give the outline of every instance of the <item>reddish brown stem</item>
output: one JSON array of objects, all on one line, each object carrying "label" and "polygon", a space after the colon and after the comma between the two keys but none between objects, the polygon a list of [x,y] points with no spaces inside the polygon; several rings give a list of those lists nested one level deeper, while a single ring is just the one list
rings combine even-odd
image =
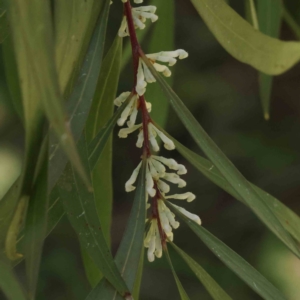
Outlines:
[{"label": "reddish brown stem", "polygon": [[132,14],[132,8],[129,0],[128,1],[124,3],[124,7],[125,13],[127,20],[128,28],[130,37],[132,52],[133,63],[134,73],[134,86],[136,86],[137,82],[137,76],[139,61],[139,54],[140,46],[137,38],[133,19]]},{"label": "reddish brown stem", "polygon": [[[137,84],[137,76],[140,56],[140,52],[142,52],[140,45],[137,38],[133,19],[132,14],[132,8],[129,0],[124,3],[124,11],[127,19],[128,29],[129,32],[132,51],[133,66],[134,72],[134,93],[136,93],[135,88]],[[143,154],[147,157],[151,156],[151,152],[150,148],[149,141],[148,125],[151,120],[150,116],[147,110],[146,103],[144,96],[139,96],[140,103],[139,108],[141,109],[142,115],[143,128],[144,140]]]},{"label": "reddish brown stem", "polygon": [[[124,11],[127,19],[128,29],[129,32],[132,51],[133,64],[134,74],[134,93],[136,93],[135,89],[137,82],[137,77],[140,55],[144,55],[137,38],[133,19],[130,1],[128,0],[124,5]],[[149,139],[148,124],[152,121],[147,109],[145,97],[140,95],[139,100],[139,109],[141,109],[143,126],[144,142],[143,152],[144,156],[148,158],[151,154]],[[163,248],[167,247],[166,246],[166,235],[162,227],[159,214],[158,206],[158,202],[162,197],[157,185],[156,180],[154,183],[154,187],[156,190],[156,195],[152,199],[152,217],[158,220],[157,222]]]}]

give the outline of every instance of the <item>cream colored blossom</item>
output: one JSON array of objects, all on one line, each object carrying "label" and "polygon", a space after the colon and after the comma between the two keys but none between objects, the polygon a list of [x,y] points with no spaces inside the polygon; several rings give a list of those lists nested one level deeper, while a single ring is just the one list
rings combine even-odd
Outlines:
[{"label": "cream colored blossom", "polygon": [[[172,73],[170,69],[167,66],[157,63],[157,61],[165,63],[168,63],[168,66],[173,66],[177,62],[176,58],[181,59],[188,57],[188,53],[183,49],[179,49],[174,51],[164,51],[156,53],[150,54],[145,55],[150,61],[153,65],[157,72],[161,73],[166,77],[170,77]],[[136,91],[139,95],[143,95],[146,90],[147,83],[151,83],[156,82],[156,80],[148,67],[144,61],[140,57],[137,75],[137,79]]]},{"label": "cream colored blossom", "polygon": [[[155,13],[157,8],[154,6],[149,5],[151,6],[144,6],[136,7],[132,8],[132,16],[135,28],[143,30],[144,29],[146,25],[145,24],[146,20],[149,19],[153,22],[152,23],[158,20],[158,16]],[[120,37],[130,36],[129,35],[129,33],[127,21],[127,17],[125,16],[124,16],[119,30],[118,33]],[[142,1],[136,2],[135,0],[135,3],[142,3]]]}]

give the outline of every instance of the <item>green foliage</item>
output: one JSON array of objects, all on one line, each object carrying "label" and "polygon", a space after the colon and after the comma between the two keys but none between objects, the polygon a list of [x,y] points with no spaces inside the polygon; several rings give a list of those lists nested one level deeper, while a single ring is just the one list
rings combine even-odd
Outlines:
[{"label": "green foliage", "polygon": [[43,245],[46,234],[48,204],[48,192],[47,188],[48,178],[48,140],[47,138],[41,151],[40,160],[40,169],[36,176],[37,176],[35,192],[33,194],[29,202],[26,220],[24,241],[25,247],[25,254],[24,252],[28,284],[29,299],[35,299],[36,288],[39,274],[39,267],[41,259]]},{"label": "green foliage", "polygon": [[216,282],[202,267],[187,254],[173,243],[171,243],[172,246],[176,251],[184,260],[188,265],[197,277],[203,284],[214,300],[231,300],[231,298]]},{"label": "green foliage", "polygon": [[[122,50],[122,44],[123,40],[117,36],[107,55],[104,60],[99,77],[96,91],[89,116],[86,126],[86,133],[87,141],[90,142],[96,136],[98,129],[102,128],[113,114],[114,99],[115,99],[117,87],[119,79]],[[107,141],[102,153],[94,167],[92,175],[93,187],[96,205],[97,210],[101,226],[103,230],[108,246],[110,243],[110,235],[112,211],[113,190],[112,181],[112,137],[110,136]],[[95,286],[101,277],[99,273],[92,281],[92,286]],[[89,268],[94,268],[91,263]],[[85,264],[88,274],[87,266]]]},{"label": "green foliage", "polygon": [[[115,260],[116,264],[130,291],[133,291],[136,281],[141,282],[140,262],[143,251],[144,228],[146,213],[145,201],[146,199],[145,180],[146,170],[146,162],[143,161],[138,182],[131,214],[129,218],[128,224],[118,250]],[[107,283],[105,279],[102,279],[96,287],[91,291],[86,300],[101,299],[120,299],[115,290]]]},{"label": "green foliage", "polygon": [[[275,38],[278,38],[279,34],[280,24],[281,24],[283,5],[281,0],[274,1],[266,0],[264,1],[258,1],[257,11],[258,15],[259,29],[262,33]],[[271,96],[271,92],[273,79],[272,76],[263,73],[259,73],[259,81],[260,95],[265,119],[267,120],[269,119],[269,115]]]},{"label": "green foliage", "polygon": [[257,31],[241,17],[227,4],[222,0],[191,0],[191,1],[209,28],[222,46],[234,57],[240,61],[248,64],[260,71],[270,75],[277,75],[286,71],[297,63],[300,58],[300,43],[296,42],[285,42],[273,39]]},{"label": "green foliage", "polygon": [[201,226],[200,226],[186,217],[170,204],[169,203],[170,208],[179,216],[210,249],[217,257],[221,260],[234,272],[239,276],[255,291],[265,299],[281,300],[286,299],[273,285],[256,270],[242,258],[236,253]]},{"label": "green foliage", "polygon": [[10,264],[7,259],[7,258],[1,256],[0,259],[0,283],[1,291],[6,295],[8,299],[13,300],[17,299],[18,300],[26,300],[27,298],[18,281],[12,269]]},{"label": "green foliage", "polygon": [[[102,227],[98,217],[97,210],[93,193],[89,192],[82,184],[71,165],[69,163],[58,184],[60,189],[60,193],[66,212],[71,224],[77,233],[82,246],[83,246],[94,262],[101,271],[122,296],[129,291],[127,287],[119,273],[111,255],[109,248],[105,239]],[[78,144],[78,148],[80,152],[82,160],[86,168],[89,168],[88,154],[86,144],[85,136],[83,135]]]},{"label": "green foliage", "polygon": [[[157,61],[171,65],[175,63],[162,55],[155,61],[149,59],[143,54],[174,50],[177,21],[182,25],[179,40],[185,38],[195,49],[186,50],[201,54],[202,43],[189,39],[199,32],[185,33],[185,21],[190,31],[194,29],[189,20],[179,21],[175,11],[184,7],[183,14],[189,11],[189,4],[168,0],[151,0],[149,4],[157,6],[159,18],[152,31],[149,19],[145,29],[137,34],[138,40],[146,46],[147,52],[135,40],[135,33],[145,20],[141,17],[130,20],[130,2],[103,0],[78,1],[0,0],[0,41],[1,53],[0,100],[4,93],[12,103],[11,110],[23,128],[24,150],[22,172],[0,202],[0,286],[2,294],[12,300],[38,299],[41,291],[45,292],[45,270],[47,253],[43,254],[44,239],[53,231],[66,237],[74,231],[78,240],[72,241],[72,246],[79,257],[80,247],[86,278],[78,267],[78,276],[82,282],[69,285],[82,287],[87,300],[100,299],[138,299],[143,297],[143,287],[152,281],[149,274],[156,269],[164,270],[166,262],[157,261],[150,266],[145,260],[145,245],[149,254],[160,256],[157,243],[162,245],[168,266],[172,273],[181,299],[199,298],[185,281],[193,272],[197,287],[201,283],[214,300],[232,299],[222,287],[237,278],[219,278],[222,272],[234,273],[258,295],[267,300],[287,299],[261,272],[259,265],[252,266],[232,249],[206,229],[191,220],[195,216],[176,208],[166,199],[166,203],[174,215],[158,204],[166,195],[159,186],[158,179],[151,168],[148,158],[153,154],[151,146],[154,136],[146,137],[148,120],[173,141],[178,151],[195,169],[190,172],[195,185],[203,183],[193,171],[198,170],[210,181],[244,204],[243,209],[252,211],[263,223],[253,220],[255,235],[263,224],[280,239],[295,262],[300,258],[300,218],[292,209],[247,180],[220,149],[197,121],[202,117],[197,110],[204,103],[200,92],[195,95],[195,102],[186,105],[172,89],[173,78],[164,79],[158,73]],[[299,37],[300,27],[290,8],[278,0],[245,0],[249,23],[223,0],[190,0],[213,36],[230,55],[260,72],[258,85],[265,119],[269,118],[273,77],[289,70],[300,60],[300,43],[296,41],[282,41],[278,39],[283,19],[295,35]],[[179,224],[170,220],[175,216],[180,218],[224,264],[220,272],[205,262],[205,250],[199,257],[194,239],[190,247],[196,249],[192,256],[197,256],[195,260],[172,242],[162,215],[164,209],[174,230]],[[113,151],[114,139],[112,134],[119,118],[135,108],[142,112],[137,118],[137,132],[144,135],[142,152],[119,146]],[[127,76],[140,84],[144,77],[136,72],[141,58],[157,81],[148,84],[146,98],[152,105],[151,118],[143,97],[136,98],[136,86],[127,87]],[[124,194],[124,177],[133,172],[127,169],[133,156],[141,159],[134,199],[127,204]],[[163,130],[166,123],[179,132],[179,119],[207,159],[194,152],[189,145],[182,144]],[[112,221],[113,201],[131,208],[129,218],[123,211],[123,224],[127,224],[119,246],[111,230],[115,233],[119,230]],[[130,33],[123,52],[123,38],[115,35],[120,21],[126,14]],[[183,82],[190,83],[183,88],[198,91],[199,77],[184,79],[185,74],[178,74]],[[117,94],[127,90],[132,92],[114,113],[114,100]],[[19,269],[12,270],[24,257],[26,280],[19,280]],[[157,226],[148,245],[144,235],[150,232],[147,225],[154,220]],[[172,255],[172,262],[165,244],[166,240],[182,259],[182,265]],[[133,58],[133,74],[126,64]],[[211,96],[217,85],[205,89]],[[204,226],[214,226],[208,222],[203,216]],[[73,292],[70,299],[82,297]],[[73,280],[62,275],[67,284]],[[68,225],[60,229],[62,219]],[[170,106],[177,115],[169,114]],[[126,190],[135,189],[127,183]],[[72,272],[77,272],[76,266],[72,264]],[[223,104],[217,103],[221,112]],[[151,195],[151,189],[155,191],[155,196]],[[122,186],[122,193],[116,185]],[[102,62],[103,52],[107,53]]]},{"label": "green foliage", "polygon": [[169,254],[167,250],[166,249],[165,253],[167,257],[168,262],[172,272],[174,278],[178,289],[178,291],[180,295],[181,300],[188,300],[190,299],[187,294],[182,285],[176,273],[171,260]]}]

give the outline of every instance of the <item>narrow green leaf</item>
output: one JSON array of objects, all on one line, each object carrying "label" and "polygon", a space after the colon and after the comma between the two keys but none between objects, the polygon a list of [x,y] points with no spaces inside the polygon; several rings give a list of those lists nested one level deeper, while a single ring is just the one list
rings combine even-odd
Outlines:
[{"label": "narrow green leaf", "polygon": [[[71,130],[76,142],[80,138],[90,110],[91,104],[91,99],[93,98],[96,88],[101,66],[103,53],[109,9],[109,0],[106,0],[105,4],[100,14],[83,63],[79,74],[77,82],[72,93],[69,98],[67,106],[67,110],[70,117],[69,121]],[[52,189],[65,168],[67,162],[67,158],[58,143],[56,139],[52,140],[50,139],[51,144],[50,153],[49,188]]]},{"label": "narrow green leaf", "polygon": [[[185,158],[206,177],[213,182],[218,186],[230,194],[235,198],[243,203],[247,205],[247,204],[243,199],[228,182],[216,167],[211,162],[197,154],[192,151],[184,146],[173,138],[172,139],[176,146],[176,148],[181,154]],[[300,243],[300,220],[299,216],[277,199],[269,194],[258,187],[250,183],[253,188],[260,196],[265,202],[273,213],[278,219],[286,230]]]},{"label": "narrow green leaf", "polygon": [[[274,38],[278,38],[279,34],[280,26],[281,22],[283,5],[281,0],[265,0],[261,1],[258,1],[257,9],[258,15],[259,28],[261,32],[269,36]],[[260,96],[262,103],[264,117],[267,121],[269,119],[269,115],[273,77],[263,73],[259,73],[259,84]]]},{"label": "narrow green leaf", "polygon": [[219,259],[224,262],[224,264],[234,272],[251,288],[264,299],[269,300],[286,300],[286,299],[277,288],[276,288],[264,277],[260,273],[241,257],[237,253],[232,250],[221,241],[201,226],[189,219],[176,209],[171,203],[167,202],[167,204],[173,212],[181,218]]},{"label": "narrow green leaf", "polygon": [[[165,0],[157,2],[157,7],[159,14],[159,22],[153,23],[153,30],[151,36],[147,53],[156,53],[160,51],[169,51],[174,49],[175,10],[174,4],[174,0]],[[157,84],[147,85],[147,91],[146,98],[152,103],[152,107],[151,116],[160,126],[165,127],[169,110],[169,104],[166,98],[161,94],[160,88]],[[171,87],[173,83],[173,78],[172,76],[166,79],[168,83]]]},{"label": "narrow green leaf", "polygon": [[21,95],[20,87],[18,79],[18,72],[16,62],[16,60],[13,49],[12,38],[10,34],[3,42],[2,47],[2,53],[5,70],[5,77],[7,84],[10,96],[10,98],[13,104],[15,109],[19,116],[22,121],[23,119],[23,107]]},{"label": "narrow green leaf", "polygon": [[[140,260],[143,253],[143,249],[144,231],[146,215],[146,196],[145,185],[146,163],[147,162],[143,161],[139,176],[135,197],[129,220],[115,259],[116,264],[130,291],[134,289],[136,280],[141,280],[138,278],[139,274]],[[108,300],[113,299],[120,299],[111,285],[107,284],[105,279],[102,279],[100,283],[93,289],[85,300],[102,299]]]},{"label": "narrow green leaf", "polygon": [[[70,126],[75,139],[78,140],[81,134],[86,121],[89,109],[91,104],[90,100],[93,96],[95,90],[100,69],[104,45],[105,35],[109,9],[109,0],[102,11],[92,37],[88,51],[80,73],[78,82],[68,103],[68,112],[71,117],[70,122]],[[50,150],[49,190],[52,191],[50,198],[48,218],[47,234],[49,234],[60,220],[64,213],[62,204],[59,200],[59,196],[55,184],[66,166],[67,158],[57,144],[52,144]],[[14,214],[18,199],[18,193],[22,181],[19,177],[7,193],[0,202],[0,245],[4,243],[6,234],[11,220]],[[37,154],[31,156],[33,161],[30,166],[29,170],[33,172],[32,164],[36,161]],[[23,249],[23,236],[19,238],[20,243],[20,249]],[[33,178],[33,174],[29,174],[28,178]]]},{"label": "narrow green leaf", "polygon": [[[90,100],[93,96],[96,86],[101,63],[109,8],[109,0],[106,5],[101,14],[92,38],[87,55],[80,74],[78,83],[68,103],[68,110],[71,117],[70,122],[70,126],[76,140],[79,138],[86,121],[89,109],[91,104]],[[50,158],[49,190],[52,190],[50,197],[47,232],[48,235],[54,228],[62,217],[64,213],[63,207],[58,194],[55,184],[68,161],[64,154],[59,148],[57,143],[50,148],[51,153]],[[18,199],[18,192],[21,182],[19,178],[0,202],[0,246],[4,243],[6,234],[11,220],[14,214]],[[18,241],[20,250],[24,249],[23,238],[23,234]],[[32,155],[32,160],[36,161],[36,155]],[[35,169],[29,168],[30,170]]]},{"label": "narrow green leaf", "polygon": [[108,121],[103,128],[101,128],[93,140],[92,140],[88,146],[89,160],[91,170],[93,170],[97,163],[102,153],[108,139],[114,127],[122,112],[130,100],[132,96],[133,95],[129,95],[129,96],[124,102],[121,107],[119,107],[112,117]]},{"label": "narrow green leaf", "polygon": [[25,296],[24,292],[17,279],[13,271],[11,266],[7,260],[7,259],[1,256],[0,259],[0,288],[2,292],[6,295],[9,300],[24,300],[28,299]]},{"label": "narrow green leaf", "polygon": [[295,65],[300,59],[300,42],[286,42],[266,36],[253,28],[249,23],[240,16],[223,0],[191,0],[196,9],[208,27],[222,46],[234,57],[240,61],[250,65],[260,71],[270,75],[277,75],[286,71]]},{"label": "narrow green leaf", "polygon": [[[114,105],[114,100],[116,96],[117,89],[119,78],[122,53],[122,43],[123,39],[117,36],[112,46],[103,62],[98,82],[96,93],[91,107],[91,111],[87,121],[86,128],[87,143],[90,143],[94,139],[98,132],[99,128],[103,128],[113,115]],[[93,169],[93,183],[95,199],[99,218],[108,243],[110,243],[110,232],[112,208],[112,154],[112,138],[110,134],[102,153]]]},{"label": "narrow green leaf", "polygon": [[167,248],[164,252],[166,256],[170,267],[174,278],[180,295],[181,300],[188,300],[190,299],[187,294],[180,281],[178,277],[174,268],[171,260]]},{"label": "narrow green leaf", "polygon": [[[90,167],[92,169],[100,156],[105,146],[107,140],[110,134],[120,115],[126,106],[130,99],[130,95],[127,100],[125,100],[123,104],[115,113],[106,125],[100,130],[98,134],[95,138],[90,145],[90,149],[94,154],[93,158],[96,160],[92,164],[90,159],[89,161]],[[47,235],[54,229],[57,224],[64,214],[64,210],[60,198],[58,185],[55,185],[50,195],[48,214],[48,218]],[[3,236],[5,239],[5,235],[7,230],[7,220],[11,219],[13,215],[12,209],[15,207],[15,196],[17,192],[18,186],[18,182],[16,182],[5,196],[1,201],[0,204],[4,203],[3,204],[3,218],[4,219],[0,218],[0,246]],[[24,248],[23,239],[24,236],[22,235],[19,240],[20,243],[19,248],[22,249]],[[97,147],[95,151],[97,155],[94,152],[94,147]],[[0,209],[0,217],[2,211]]]},{"label": "narrow green leaf", "polygon": [[25,119],[30,120],[30,124],[26,122],[25,130],[34,136],[34,129],[42,130],[43,111],[49,120],[51,125],[58,137],[59,141],[68,157],[88,187],[90,185],[87,175],[83,167],[77,152],[76,146],[69,127],[66,121],[66,115],[63,108],[63,100],[58,82],[54,57],[54,44],[52,38],[52,18],[51,14],[50,3],[45,1],[33,0],[22,1],[18,0],[7,1],[9,17],[14,43],[14,47],[17,62],[24,105],[24,109]]},{"label": "narrow green leaf", "polygon": [[[61,90],[63,91],[66,97],[69,93],[69,88],[72,87],[71,81],[74,81],[74,79],[77,74],[76,69],[81,63],[81,54],[86,52],[93,29],[99,15],[100,9],[106,1],[102,0],[81,1],[71,0],[65,1],[55,0],[53,1],[54,13],[55,57]],[[101,60],[101,55],[98,56]]]},{"label": "narrow green leaf", "polygon": [[85,270],[85,273],[87,278],[89,282],[91,287],[94,288],[99,282],[102,278],[103,276],[101,272],[88,253],[82,245],[81,246],[81,255]]},{"label": "narrow green leaf", "polygon": [[[60,195],[66,212],[71,224],[78,235],[81,244],[107,279],[117,290],[122,295],[128,294],[128,289],[120,274],[107,245],[101,225],[98,217],[93,193],[87,191],[84,185],[79,179],[77,174],[73,170],[69,163],[58,184],[60,189]],[[87,169],[89,165],[86,146],[85,136],[84,134],[78,143],[78,148],[80,152],[83,162]]]},{"label": "narrow green leaf", "polygon": [[172,242],[170,243],[175,250],[183,259],[184,260],[207,290],[213,299],[218,300],[230,300],[232,299],[205,270],[194,260],[187,254],[173,243]]},{"label": "narrow green leaf", "polygon": [[138,269],[135,282],[132,293],[133,299],[139,299],[140,291],[142,280],[143,273],[144,267],[144,255],[145,249],[143,246],[141,255]]},{"label": "narrow green leaf", "polygon": [[[122,45],[123,39],[117,36],[103,62],[97,85],[96,91],[86,125],[86,132],[87,144],[96,136],[98,129],[103,127],[113,114],[114,106],[114,100],[116,96],[117,89],[119,78],[122,53]],[[108,245],[110,245],[110,235],[112,211],[113,192],[112,179],[112,136],[110,135],[101,155],[94,168],[92,174],[93,187],[96,206],[102,229]],[[85,264],[85,269],[89,277],[91,285],[94,286],[98,283],[101,277],[100,270],[97,275],[97,270],[93,264]],[[89,261],[86,256],[85,261]]]},{"label": "narrow green leaf", "polygon": [[[250,13],[251,20],[252,26],[253,24],[254,29],[259,30],[259,25],[256,9],[255,5],[254,0],[248,0]],[[262,0],[261,2],[263,2]]]},{"label": "narrow green leaf", "polygon": [[48,203],[47,179],[48,171],[48,141],[42,146],[40,157],[42,165],[40,172],[36,176],[36,181],[33,189],[33,193],[30,198],[28,208],[25,226],[25,237],[24,241],[25,247],[25,259],[26,271],[28,286],[29,299],[35,299],[35,295],[38,279],[39,269],[43,245],[46,234]]},{"label": "narrow green leaf", "polygon": [[0,203],[0,248],[3,249],[5,244],[6,235],[15,211],[18,202],[19,188],[20,182],[21,182],[19,177],[17,180],[10,188],[1,200]]},{"label": "narrow green leaf", "polygon": [[9,28],[7,18],[7,11],[3,5],[3,0],[1,0],[0,3],[0,44],[4,42],[5,40],[9,35]]},{"label": "narrow green leaf", "polygon": [[228,182],[240,196],[248,205],[251,209],[266,225],[271,231],[275,234],[299,257],[300,257],[298,246],[289,234],[284,228],[266,204],[264,200],[261,196],[235,167],[231,162],[212,140],[204,130],[174,91],[169,87],[161,76],[157,73],[152,65],[144,55],[144,60],[159,83],[162,89],[178,116],[197,144],[203,151]]},{"label": "narrow green leaf", "polygon": [[[12,219],[7,219],[8,223],[8,227],[4,227],[7,231],[5,238],[5,247],[7,257],[13,260],[17,259],[23,255],[16,252],[16,240],[23,223],[26,212],[28,200],[30,196],[34,181],[34,175],[36,167],[36,158],[38,156],[43,137],[43,132],[44,118],[39,96],[40,98],[39,90],[34,79],[34,72],[32,63],[28,58],[27,51],[29,47],[26,38],[30,29],[30,25],[23,21],[27,17],[19,18],[18,13],[19,4],[18,1],[5,1],[4,3],[8,13],[8,20],[12,35],[12,43],[7,47],[14,45],[13,53],[15,53],[18,72],[14,73],[14,58],[12,55],[8,58],[13,75],[18,75],[18,83],[21,87],[24,112],[25,144],[25,150],[24,161],[21,175],[18,181],[18,191],[14,198],[8,197],[3,199],[13,201],[9,206],[13,209],[9,214]],[[37,37],[40,34],[35,31],[35,35],[33,30],[30,39],[37,39],[36,47],[39,49],[39,42]],[[18,99],[15,99],[16,106],[18,106]],[[31,22],[36,22],[34,17]],[[45,28],[43,28],[42,33],[45,33]],[[23,33],[27,30],[27,35]],[[5,203],[0,204],[5,205]]]}]

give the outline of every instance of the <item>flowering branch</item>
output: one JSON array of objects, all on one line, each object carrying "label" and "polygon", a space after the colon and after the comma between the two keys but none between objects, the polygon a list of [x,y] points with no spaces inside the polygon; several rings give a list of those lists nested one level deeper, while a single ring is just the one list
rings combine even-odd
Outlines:
[{"label": "flowering branch", "polygon": [[[150,227],[145,239],[144,244],[148,249],[148,261],[154,261],[155,257],[162,257],[162,250],[166,250],[166,240],[173,240],[173,234],[172,229],[179,228],[179,222],[175,221],[175,216],[164,203],[169,199],[186,200],[190,202],[195,199],[195,195],[190,192],[172,195],[167,195],[170,191],[170,187],[167,182],[175,184],[180,188],[186,187],[186,182],[179,176],[187,173],[186,168],[182,165],[177,163],[175,160],[156,155],[152,152],[158,152],[160,148],[156,139],[159,136],[167,150],[172,150],[176,148],[174,142],[156,127],[150,116],[151,108],[151,103],[147,102],[144,95],[146,92],[147,83],[157,82],[147,65],[143,60],[148,59],[155,69],[167,77],[171,76],[171,70],[167,67],[174,65],[178,59],[183,59],[188,57],[188,53],[181,49],[173,51],[166,51],[150,54],[144,54],[136,35],[136,29],[144,29],[147,18],[153,22],[157,21],[156,6],[148,6],[132,7],[129,0],[121,0],[124,4],[124,15],[119,32],[119,36],[124,37],[129,36],[131,41],[134,82],[134,86],[131,92],[125,92],[115,99],[115,105],[120,106],[127,98],[131,94],[133,95],[118,121],[118,126],[123,126],[127,120],[127,127],[123,128],[119,131],[119,137],[124,138],[134,131],[139,130],[138,138],[136,146],[143,149],[143,159],[147,159],[146,178],[147,202],[149,197],[151,197],[151,204],[147,203],[147,209],[151,207],[150,218]],[[142,162],[140,162],[125,185],[125,190],[128,192],[135,190],[134,184],[138,176]],[[176,208],[189,218],[201,225],[200,218],[196,215],[190,213],[183,208],[176,206]],[[141,112],[142,124],[135,124],[139,110]],[[142,3],[142,0],[134,0],[135,3]],[[164,63],[168,63],[168,66],[162,64],[157,63],[158,61]],[[167,168],[176,172],[167,172]]]}]

